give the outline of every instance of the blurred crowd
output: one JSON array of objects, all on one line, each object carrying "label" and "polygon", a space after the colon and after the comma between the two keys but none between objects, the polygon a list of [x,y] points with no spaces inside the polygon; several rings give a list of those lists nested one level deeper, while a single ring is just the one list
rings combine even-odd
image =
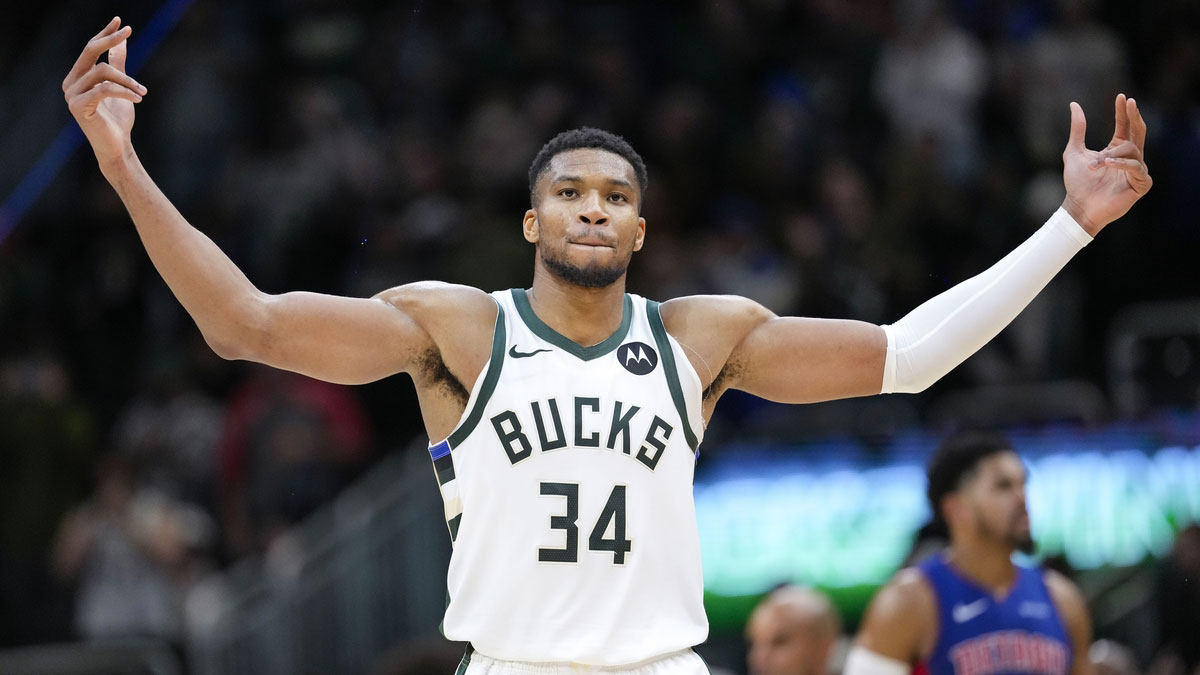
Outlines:
[{"label": "blurred crowd", "polygon": [[[417,279],[437,279],[496,289],[529,284],[532,253],[517,229],[528,202],[526,169],[541,144],[562,129],[591,124],[624,134],[648,161],[647,248],[634,258],[629,290],[659,299],[692,293],[734,293],[753,297],[777,312],[889,323],[923,300],[991,264],[1032,232],[1062,200],[1061,159],[1072,99],[1088,113],[1088,145],[1102,148],[1111,134],[1115,93],[1134,95],[1150,125],[1146,154],[1156,188],[1130,215],[1104,232],[1000,338],[938,386],[1017,384],[1076,378],[1105,383],[1103,337],[1115,313],[1130,302],[1200,296],[1190,258],[1200,238],[1193,219],[1200,204],[1200,7],[1186,0],[1135,4],[1098,0],[755,0],[698,4],[466,0],[345,3],[332,0],[196,0],[138,77],[151,91],[139,108],[134,143],[151,174],[188,219],[215,240],[263,291],[308,290],[362,296]],[[0,248],[0,644],[136,633],[179,640],[182,597],[201,574],[270,547],[275,535],[322,504],[378,457],[423,436],[415,399],[402,377],[352,390],[214,357],[148,262],[120,203],[83,150]],[[62,19],[74,40],[43,81],[54,90],[77,50],[110,16],[93,7]],[[763,404],[733,397],[711,453]],[[156,4],[137,1],[122,17],[139,32]],[[20,55],[0,48],[0,78]],[[16,22],[0,34],[18,40]]]}]

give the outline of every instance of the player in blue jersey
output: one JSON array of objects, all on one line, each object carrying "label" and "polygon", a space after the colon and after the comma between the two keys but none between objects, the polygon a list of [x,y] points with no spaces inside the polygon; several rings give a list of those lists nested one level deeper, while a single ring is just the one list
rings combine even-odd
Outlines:
[{"label": "player in blue jersey", "polygon": [[1074,675],[1091,672],[1087,656],[1092,631],[1084,600],[1074,585],[1059,573],[1013,563],[1014,551],[1032,552],[1033,544],[1026,505],[1024,465],[1005,437],[975,432],[956,435],[942,444],[930,461],[928,497],[935,514],[949,528],[950,546],[900,573],[874,597],[848,660],[844,675],[903,675],[912,671],[940,675]]}]

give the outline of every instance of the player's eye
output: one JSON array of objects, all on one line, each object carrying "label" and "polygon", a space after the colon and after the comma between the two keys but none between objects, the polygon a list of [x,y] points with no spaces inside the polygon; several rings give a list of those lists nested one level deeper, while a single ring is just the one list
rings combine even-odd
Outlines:
[{"label": "player's eye", "polygon": [[570,198],[577,196],[578,192],[572,188],[565,188],[560,190],[558,194],[563,197]]},{"label": "player's eye", "polygon": [[623,203],[627,201],[626,196],[620,193],[614,193],[609,196],[610,201],[618,203]]}]

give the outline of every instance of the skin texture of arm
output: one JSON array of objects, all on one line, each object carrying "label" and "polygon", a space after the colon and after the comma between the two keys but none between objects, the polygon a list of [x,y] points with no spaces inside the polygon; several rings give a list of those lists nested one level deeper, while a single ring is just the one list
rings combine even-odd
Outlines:
[{"label": "skin texture of arm", "polygon": [[869,605],[854,644],[881,656],[911,664],[926,661],[936,642],[937,610],[932,589],[920,571],[913,567],[899,571],[894,578],[876,594]]},{"label": "skin texture of arm", "polygon": [[1086,604],[1078,588],[1066,577],[1052,570],[1046,570],[1044,577],[1045,583],[1060,617],[1070,637],[1073,652],[1071,675],[1089,675],[1093,672],[1088,654],[1092,641],[1092,627]]},{"label": "skin texture of arm", "polygon": [[728,389],[738,389],[778,402],[803,403],[874,394],[880,392],[887,341],[881,328],[872,324],[854,321],[785,317],[779,317],[756,302],[738,296],[691,296],[662,303],[664,326],[683,346],[705,389],[704,416],[708,419],[719,396]]}]

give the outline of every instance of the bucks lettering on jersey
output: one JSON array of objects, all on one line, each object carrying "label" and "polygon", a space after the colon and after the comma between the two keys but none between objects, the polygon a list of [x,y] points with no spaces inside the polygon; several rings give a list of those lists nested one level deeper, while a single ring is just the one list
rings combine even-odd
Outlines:
[{"label": "bucks lettering on jersey", "polygon": [[492,293],[499,307],[490,360],[475,384],[462,419],[448,438],[430,447],[454,547],[448,573],[449,601],[442,630],[448,639],[471,642],[479,652],[501,660],[566,661],[597,665],[625,665],[698,644],[707,638],[707,623],[702,604],[702,579],[692,491],[695,454],[703,431],[700,382],[678,343],[664,330],[657,303],[626,294],[620,328],[602,343],[584,348],[554,331],[535,315],[523,289]]}]

